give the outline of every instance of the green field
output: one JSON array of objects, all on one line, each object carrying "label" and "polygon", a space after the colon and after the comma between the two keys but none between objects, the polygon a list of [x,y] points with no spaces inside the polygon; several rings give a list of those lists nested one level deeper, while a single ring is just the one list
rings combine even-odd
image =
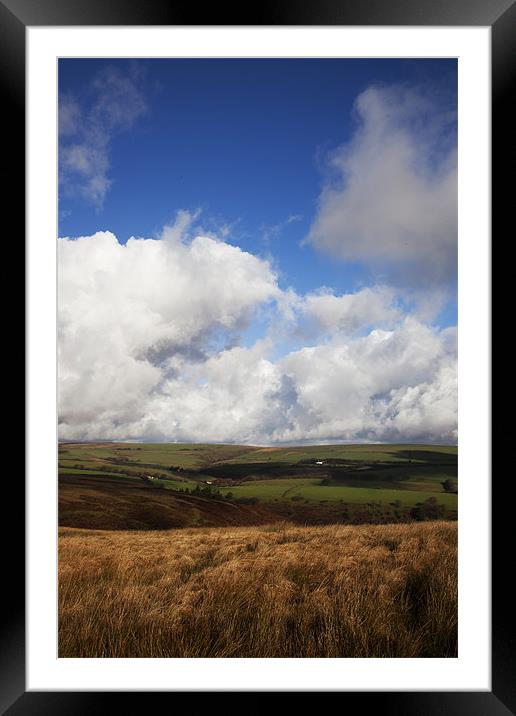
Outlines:
[{"label": "green field", "polygon": [[88,463],[116,458],[121,459],[126,458],[128,462],[138,465],[150,463],[164,467],[172,465],[194,469],[219,461],[228,461],[242,454],[248,454],[254,450],[247,446],[218,445],[206,444],[180,444],[108,443],[104,444],[94,443],[62,443],[59,447],[59,463],[63,465],[73,462],[81,462]]},{"label": "green field", "polygon": [[65,443],[59,445],[59,474],[64,479],[71,479],[77,475],[94,478],[107,477],[140,482],[150,475],[155,479],[146,481],[147,487],[186,492],[201,491],[206,496],[238,502],[251,499],[263,503],[300,503],[324,509],[324,505],[344,505],[407,510],[430,499],[442,507],[448,516],[457,516],[457,447],[430,445],[329,445],[276,448],[207,444]]},{"label": "green field", "polygon": [[451,509],[456,509],[457,496],[453,494],[438,493],[433,490],[412,490],[340,486],[321,486],[318,481],[301,479],[286,479],[288,480],[254,481],[246,485],[220,489],[223,494],[229,492],[236,497],[256,497],[261,500],[265,501],[277,499],[290,499],[298,497],[310,501],[321,501],[342,502],[358,504],[380,503],[387,504],[398,501],[405,506],[411,506],[431,497],[437,497],[439,502]]},{"label": "green field", "polygon": [[438,463],[447,460],[456,463],[457,453],[457,448],[453,446],[419,445],[368,445],[361,444],[359,445],[322,445],[282,448],[260,448],[225,460],[225,462],[236,464],[250,461],[257,462],[279,462],[294,463],[307,459],[323,459],[334,458],[353,461],[365,462],[409,462],[422,464],[431,463]]}]

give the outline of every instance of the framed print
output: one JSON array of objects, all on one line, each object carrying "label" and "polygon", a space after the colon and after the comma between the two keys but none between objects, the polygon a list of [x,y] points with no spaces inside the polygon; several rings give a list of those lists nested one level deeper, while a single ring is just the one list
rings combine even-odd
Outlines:
[{"label": "framed print", "polygon": [[[19,479],[8,481],[18,533],[25,513],[26,562],[14,545],[7,551],[13,604],[2,625],[2,708],[9,714],[103,710],[113,693],[136,699],[167,692],[340,691],[350,706],[357,700],[399,713],[516,713],[510,597],[504,588],[504,567],[494,559],[506,542],[509,504],[491,485],[490,310],[491,209],[497,222],[510,204],[507,186],[496,180],[507,163],[508,95],[513,72],[514,5],[507,0],[472,9],[465,1],[438,8],[426,2],[282,10],[265,7],[259,18],[206,14],[201,25],[188,10],[163,2],[93,5],[1,0],[2,84],[11,145],[19,150],[9,166],[9,203],[26,216],[27,340],[27,461],[25,496]],[[491,152],[495,191],[490,202]]]}]

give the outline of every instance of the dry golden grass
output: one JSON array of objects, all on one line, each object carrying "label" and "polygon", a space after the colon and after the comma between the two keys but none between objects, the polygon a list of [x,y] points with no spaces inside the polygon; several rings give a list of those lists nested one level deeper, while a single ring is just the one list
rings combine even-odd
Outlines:
[{"label": "dry golden grass", "polygon": [[420,524],[302,527],[283,524],[260,527],[207,528],[149,532],[111,532],[61,528],[60,533],[59,583],[59,657],[453,657],[457,655],[457,525],[447,521]]}]

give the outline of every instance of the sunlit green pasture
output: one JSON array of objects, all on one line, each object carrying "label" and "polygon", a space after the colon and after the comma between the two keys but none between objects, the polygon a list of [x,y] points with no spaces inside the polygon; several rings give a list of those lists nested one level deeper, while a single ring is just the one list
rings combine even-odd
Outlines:
[{"label": "sunlit green pasture", "polygon": [[236,498],[243,497],[257,497],[260,501],[283,500],[290,500],[294,497],[310,501],[322,501],[354,503],[362,504],[371,503],[380,503],[386,505],[393,502],[399,501],[401,506],[412,506],[431,497],[435,497],[439,503],[454,511],[457,507],[457,495],[434,490],[419,490],[340,486],[336,485],[322,486],[319,481],[307,479],[286,479],[281,480],[251,481],[243,485],[227,488],[221,488],[220,492],[225,495],[229,492]]}]

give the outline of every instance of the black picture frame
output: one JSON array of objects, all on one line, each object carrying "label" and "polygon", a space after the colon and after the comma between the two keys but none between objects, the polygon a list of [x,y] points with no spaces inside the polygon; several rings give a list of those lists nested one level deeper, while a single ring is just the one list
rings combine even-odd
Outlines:
[{"label": "black picture frame", "polygon": [[[516,25],[516,4],[513,0],[355,0],[351,2],[328,0],[301,4],[264,1],[245,11],[244,5],[223,7],[218,3],[201,10],[198,5],[161,0],[0,0],[0,87],[5,127],[3,136],[12,153],[10,162],[4,158],[2,173],[8,180],[4,189],[5,205],[13,216],[17,216],[16,229],[21,250],[20,265],[24,258],[20,224],[25,211],[25,29],[32,26],[115,25],[325,25],[483,26],[492,28],[492,117],[493,235],[500,234],[514,202],[512,184],[501,179],[511,167],[510,136],[515,125],[510,92],[516,78],[514,36]],[[384,713],[430,716],[457,714],[472,716],[495,716],[516,713],[516,640],[513,599],[507,580],[508,557],[507,548],[511,543],[511,500],[493,484],[492,505],[492,692],[345,692],[340,694],[341,706],[348,709],[357,706]],[[21,526],[24,522],[24,484],[17,478],[5,487],[4,497],[13,526],[9,531],[8,549],[4,549],[4,594],[8,599],[2,611],[0,635],[0,712],[15,716],[22,714],[92,714],[110,710],[128,696],[127,712],[149,708],[148,696],[168,698],[170,707],[174,693],[124,692],[26,692],[25,685],[24,539]]]}]

